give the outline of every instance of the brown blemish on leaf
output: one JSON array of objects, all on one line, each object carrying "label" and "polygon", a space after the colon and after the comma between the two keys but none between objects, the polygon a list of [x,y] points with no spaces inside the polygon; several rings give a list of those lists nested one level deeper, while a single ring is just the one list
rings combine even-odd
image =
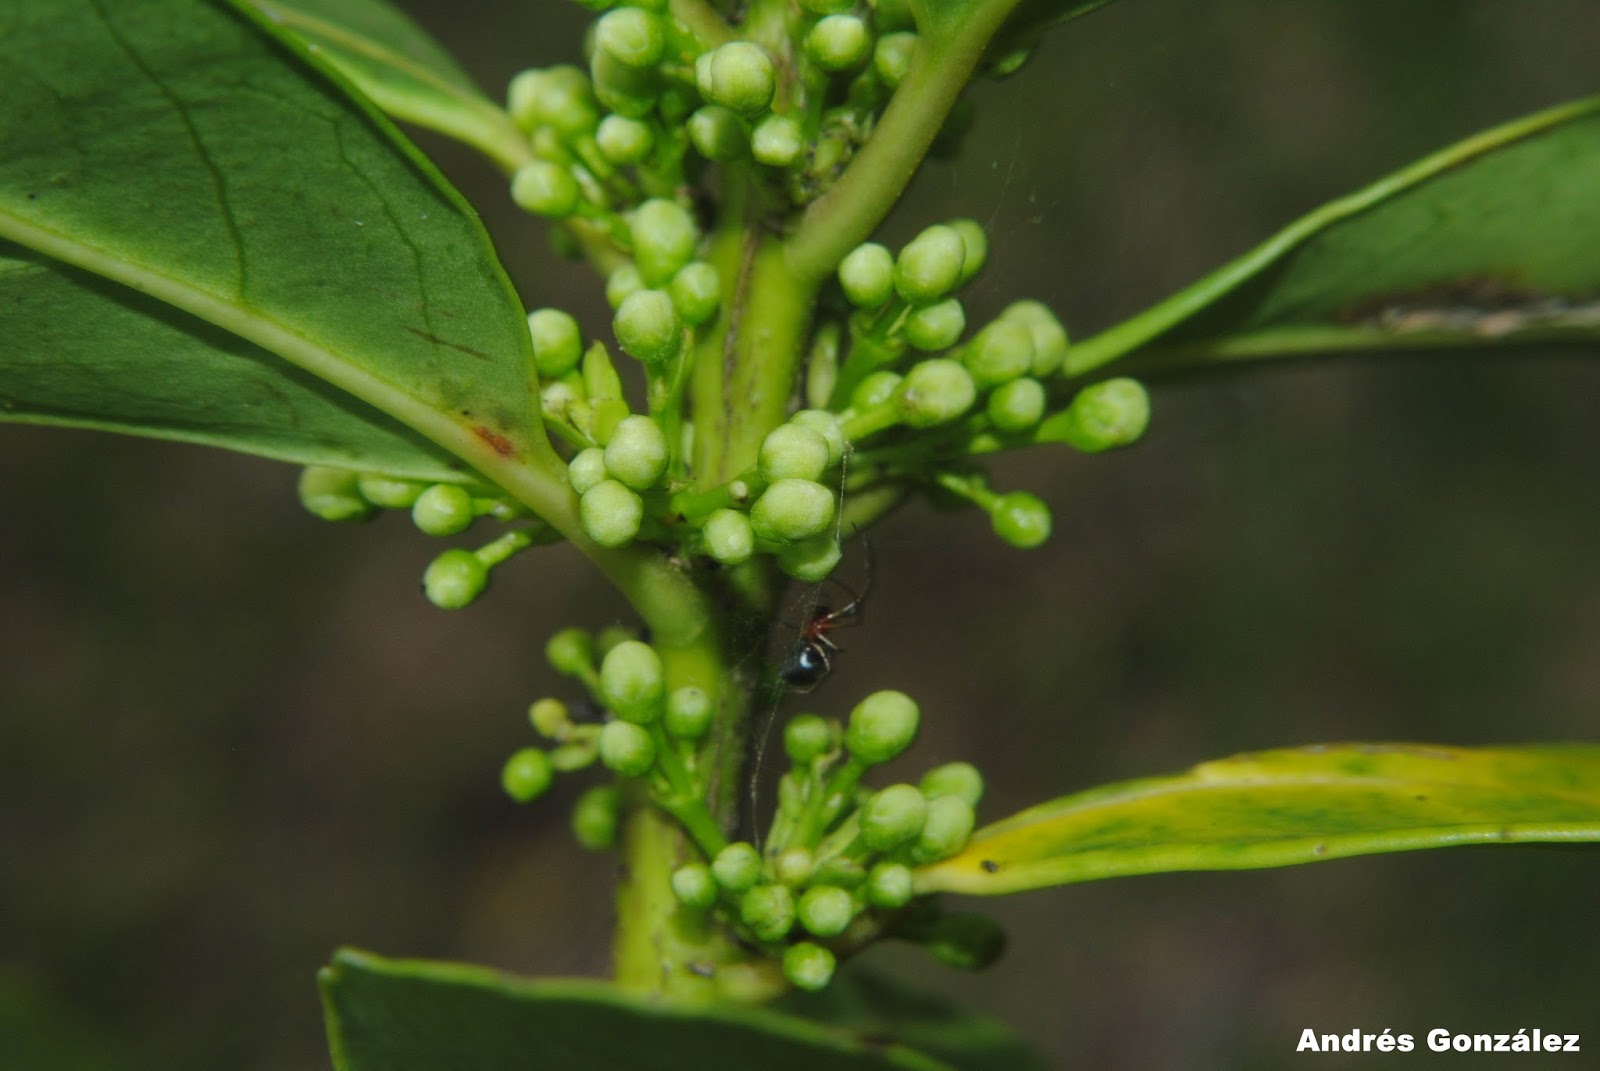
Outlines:
[{"label": "brown blemish on leaf", "polygon": [[486,361],[494,360],[490,355],[480,350],[442,338],[431,332],[408,325],[404,328],[410,333],[432,344],[438,345],[453,349],[478,359]]},{"label": "brown blemish on leaf", "polygon": [[1472,335],[1490,340],[1537,327],[1591,327],[1600,320],[1600,303],[1534,289],[1504,276],[1478,275],[1366,299],[1337,313],[1338,322],[1400,334],[1423,332]]},{"label": "brown blemish on leaf", "polygon": [[503,458],[512,458],[515,454],[515,446],[509,438],[483,425],[473,425],[472,432],[483,441],[498,455]]}]

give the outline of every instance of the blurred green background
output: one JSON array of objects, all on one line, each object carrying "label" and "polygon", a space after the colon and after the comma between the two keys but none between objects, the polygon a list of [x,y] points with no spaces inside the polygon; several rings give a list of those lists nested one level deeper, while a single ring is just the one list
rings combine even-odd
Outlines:
[{"label": "blurred green background", "polygon": [[[566,547],[533,553],[498,574],[492,596],[460,614],[433,611],[417,593],[421,569],[439,547],[394,516],[357,530],[318,523],[298,509],[291,469],[194,448],[9,426],[0,438],[0,1029],[17,1061],[23,1020],[75,1040],[61,1067],[266,1071],[326,1067],[313,973],[336,945],[485,962],[529,974],[600,974],[606,969],[612,861],[578,852],[564,829],[571,785],[547,805],[516,808],[497,789],[499,763],[530,738],[522,712],[533,697],[564,688],[539,657],[550,630],[624,619],[624,608]],[[1034,488],[1056,508],[1056,537],[1033,553],[1000,546],[981,517],[907,509],[873,536],[879,565],[866,626],[849,633],[838,672],[805,706],[840,714],[869,689],[900,686],[923,700],[928,729],[913,766],[971,757],[990,774],[989,819],[1070,790],[1244,750],[1344,738],[1465,743],[1600,738],[1600,366],[1578,353],[1328,361],[1158,386],[1149,440],[1115,457],[1040,451],[998,463],[996,485]],[[960,163],[930,165],[887,232],[900,241],[931,220],[972,214],[992,228],[991,266],[970,290],[969,321],[979,324],[1015,296],[1047,300],[1080,337],[1158,298],[1315,205],[1484,126],[1593,91],[1600,10],[1591,0],[1299,0],[1126,0],[1053,34],[1021,75],[976,91],[979,121]],[[1420,853],[1255,873],[1162,876],[1054,890],[987,904],[1013,929],[1014,951],[986,975],[964,978],[892,948],[869,958],[1007,1018],[1063,1068],[1289,1067],[1300,1032],[1558,1029],[1600,1046],[1600,851],[1503,848]],[[571,60],[586,13],[556,1],[405,0],[495,93],[522,66]],[[540,226],[516,214],[491,168],[426,139],[484,213],[529,304],[566,305],[598,332],[607,321],[591,279],[549,259]]]}]

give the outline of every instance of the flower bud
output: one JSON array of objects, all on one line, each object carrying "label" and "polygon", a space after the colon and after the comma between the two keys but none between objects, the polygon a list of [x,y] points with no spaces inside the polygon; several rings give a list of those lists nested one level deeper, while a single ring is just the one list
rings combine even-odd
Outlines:
[{"label": "flower bud", "polygon": [[638,495],[616,480],[607,478],[583,493],[580,499],[580,519],[585,532],[600,546],[614,548],[626,545],[637,535],[643,518],[643,504]]},{"label": "flower bud", "polygon": [[956,854],[965,847],[975,825],[975,812],[972,804],[959,795],[944,795],[930,800],[927,805],[927,814],[913,850],[913,855],[917,862],[929,863],[944,859]]},{"label": "flower bud", "polygon": [[325,466],[312,465],[303,469],[299,479],[298,488],[302,506],[313,515],[327,521],[347,521],[364,520],[373,514],[373,506],[360,492],[358,475],[348,470]]},{"label": "flower bud", "polygon": [[815,714],[802,714],[793,718],[784,729],[784,749],[795,766],[809,765],[830,750],[834,743],[834,733],[827,721]]},{"label": "flower bud", "polygon": [[778,941],[787,935],[795,921],[795,905],[793,893],[785,886],[776,884],[757,884],[745,892],[740,902],[740,918],[747,925],[758,940],[768,942]]},{"label": "flower bud", "polygon": [[410,508],[428,484],[379,474],[361,474],[357,480],[357,488],[364,499],[373,505],[385,508]]},{"label": "flower bud", "polygon": [[915,33],[902,31],[885,34],[878,39],[874,49],[873,66],[880,80],[890,89],[897,88],[909,72],[914,56],[918,38]]},{"label": "flower bud", "polygon": [[979,273],[986,262],[988,254],[988,240],[982,225],[969,217],[950,221],[948,226],[957,232],[963,243],[964,256],[960,279],[962,283],[969,281]]},{"label": "flower bud", "polygon": [[777,427],[764,438],[759,450],[759,466],[762,476],[770,482],[788,478],[812,481],[819,480],[828,466],[830,454],[828,443],[819,432],[789,422]]},{"label": "flower bud", "polygon": [[917,787],[907,784],[895,784],[874,794],[860,810],[860,835],[863,843],[875,851],[889,851],[917,837],[921,832],[928,808],[928,801]]},{"label": "flower bud", "polygon": [[957,761],[940,766],[926,772],[920,782],[921,793],[930,800],[945,796],[957,796],[975,808],[981,799],[984,791],[983,777],[976,767],[970,763]]},{"label": "flower bud", "polygon": [[643,280],[648,286],[664,286],[692,257],[699,239],[698,228],[688,211],[674,201],[662,198],[654,198],[644,202],[633,213],[629,222],[634,258]]},{"label": "flower bud", "polygon": [[621,346],[630,355],[648,366],[658,366],[676,357],[682,342],[682,325],[671,299],[664,291],[646,289],[630,294],[618,308],[613,321],[614,330]]},{"label": "flower bud", "polygon": [[568,169],[558,164],[540,160],[526,164],[518,169],[512,177],[511,197],[520,208],[536,214],[559,219],[569,217],[576,211],[580,198],[580,191],[576,181]]},{"label": "flower bud", "polygon": [[833,493],[828,487],[810,480],[787,478],[773,482],[751,508],[750,521],[757,535],[773,541],[790,542],[800,540],[823,533],[834,520],[835,502]]},{"label": "flower bud", "polygon": [[697,151],[707,159],[716,162],[730,161],[742,157],[748,146],[748,137],[743,123],[736,113],[725,107],[713,104],[698,109],[689,117],[688,126],[690,138]]},{"label": "flower bud", "polygon": [[544,379],[557,379],[576,368],[582,355],[581,332],[575,318],[563,311],[552,307],[532,311],[527,318],[531,335],[535,366],[540,377]]},{"label": "flower bud", "polygon": [[610,770],[624,777],[640,777],[648,773],[654,766],[656,754],[654,744],[647,730],[631,722],[618,720],[607,722],[601,731],[598,742],[600,760]]},{"label": "flower bud", "polygon": [[857,247],[844,257],[838,268],[838,277],[847,299],[855,306],[865,309],[875,309],[884,304],[894,291],[895,259],[892,253],[881,244],[869,242]]},{"label": "flower bud", "polygon": [[633,68],[649,68],[660,62],[665,46],[665,34],[660,17],[639,7],[617,7],[603,14],[594,25],[594,46],[613,57],[619,62]]},{"label": "flower bud", "polygon": [[897,387],[894,395],[901,420],[907,425],[917,428],[931,427],[957,420],[970,409],[976,400],[976,387],[972,376],[962,364],[948,358],[936,358],[920,362],[912,367]]},{"label": "flower bud", "polygon": [[853,709],[845,733],[845,746],[859,761],[872,765],[887,762],[905,750],[915,739],[920,717],[918,705],[906,694],[891,689],[870,694]]},{"label": "flower bud", "polygon": [[1026,325],[1001,319],[986,326],[965,349],[962,359],[980,390],[1008,382],[1029,373],[1034,357],[1032,333]]},{"label": "flower bud", "polygon": [[838,415],[823,409],[803,409],[790,416],[789,423],[815,431],[822,436],[828,448],[828,468],[840,462],[848,445]]},{"label": "flower bud", "polygon": [[548,662],[557,672],[567,676],[583,676],[594,669],[595,647],[593,639],[589,633],[581,628],[570,627],[558,631],[551,636],[545,647],[545,655]]},{"label": "flower bud", "polygon": [[741,893],[753,887],[760,876],[762,867],[761,856],[751,844],[742,841],[731,843],[720,851],[711,863],[711,870],[719,886],[731,892]]},{"label": "flower bud", "polygon": [[650,124],[641,120],[613,114],[602,119],[595,134],[597,147],[609,162],[618,166],[627,166],[641,163],[647,159],[654,146],[654,135]]},{"label": "flower bud", "polygon": [[544,751],[530,747],[515,752],[504,765],[501,778],[503,790],[514,800],[521,803],[530,802],[545,793],[553,781],[554,774],[549,759]]},{"label": "flower bud", "polygon": [[788,576],[806,583],[818,583],[827,578],[842,558],[842,551],[834,532],[824,532],[812,537],[783,545],[777,551],[777,558],[780,569]]},{"label": "flower bud", "polygon": [[665,437],[658,423],[651,416],[631,415],[619,421],[604,449],[605,470],[613,477],[633,490],[642,491],[654,485],[665,472],[668,458]]},{"label": "flower bud", "polygon": [[961,282],[965,253],[965,244],[957,230],[945,225],[936,225],[926,229],[904,247],[895,261],[893,276],[894,289],[906,300],[915,304],[930,302],[942,298]]},{"label": "flower bud", "polygon": [[604,450],[598,447],[591,447],[583,450],[574,456],[568,464],[568,482],[575,492],[581,495],[608,477]]},{"label": "flower bud", "polygon": [[911,900],[913,892],[913,877],[909,868],[899,863],[886,861],[875,864],[868,873],[864,891],[867,902],[875,907],[892,910],[902,907]]},{"label": "flower bud", "polygon": [[783,957],[783,971],[785,979],[796,988],[808,992],[818,991],[826,987],[833,976],[836,966],[836,959],[833,953],[826,948],[811,942],[802,941],[787,947]]},{"label": "flower bud", "polygon": [[638,640],[628,640],[618,644],[605,654],[599,670],[599,696],[618,718],[641,725],[655,721],[662,714],[665,698],[665,677],[661,660],[653,648]]},{"label": "flower bud", "polygon": [[1086,387],[1077,394],[1066,411],[1050,418],[1040,428],[1040,441],[1063,441],[1084,452],[1097,452],[1131,444],[1141,437],[1148,425],[1150,412],[1149,398],[1142,384],[1130,378],[1115,378]]},{"label": "flower bud", "polygon": [[855,918],[855,905],[849,892],[842,888],[826,885],[817,885],[807,890],[801,896],[797,904],[796,913],[801,926],[810,933],[819,937],[832,937],[842,933]]},{"label": "flower bud", "polygon": [[612,309],[618,309],[628,297],[644,288],[643,279],[636,265],[629,263],[621,266],[611,272],[607,277],[605,291],[607,302]]},{"label": "flower bud", "polygon": [[710,696],[702,689],[692,686],[685,686],[672,690],[667,697],[664,724],[668,732],[675,737],[687,740],[697,740],[704,736],[711,727],[714,710]]},{"label": "flower bud", "polygon": [[620,818],[621,794],[616,785],[601,785],[590,788],[577,800],[572,815],[572,827],[575,838],[582,847],[595,851],[609,850],[615,845]]},{"label": "flower bud", "polygon": [[1029,329],[1033,337],[1035,356],[1029,373],[1038,378],[1048,377],[1060,369],[1065,359],[1069,342],[1067,333],[1053,313],[1040,302],[1028,300],[1014,303],[1003,312],[1001,318],[1024,323]]},{"label": "flower bud", "polygon": [[428,600],[441,609],[459,609],[471,604],[484,590],[488,581],[488,569],[476,555],[465,549],[455,548],[443,552],[428,565],[423,578],[423,589]]},{"label": "flower bud", "polygon": [[754,532],[749,519],[745,514],[732,509],[719,509],[711,514],[702,530],[702,535],[708,555],[724,565],[735,565],[747,560],[754,551]]},{"label": "flower bud", "polygon": [[709,908],[715,903],[718,892],[717,885],[709,869],[704,864],[688,864],[673,871],[669,880],[674,896],[686,907],[697,909]]},{"label": "flower bud", "polygon": [[775,93],[775,76],[772,61],[761,47],[749,41],[733,41],[720,46],[710,53],[707,102],[720,105],[747,116],[756,116],[766,111]]},{"label": "flower bud", "polygon": [[866,56],[873,43],[865,21],[853,15],[833,14],[820,19],[807,35],[804,42],[804,52],[818,66],[827,71],[842,71],[858,65]]},{"label": "flower bud", "polygon": [[717,271],[710,263],[695,261],[685,265],[673,276],[667,290],[681,319],[690,326],[698,326],[709,321],[715,316],[721,301],[720,279]]},{"label": "flower bud", "polygon": [[966,326],[965,314],[961,302],[953,297],[917,309],[908,316],[904,328],[907,341],[916,349],[929,352],[946,349],[958,341]]},{"label": "flower bud", "polygon": [[1047,540],[1052,530],[1052,519],[1048,506],[1034,495],[1019,491],[999,496],[990,507],[989,514],[993,530],[1004,542],[1021,549],[1032,549]]},{"label": "flower bud", "polygon": [[435,484],[420,494],[412,508],[413,523],[424,535],[447,536],[460,533],[470,526],[475,517],[472,496],[465,488],[454,484]]},{"label": "flower bud", "polygon": [[801,161],[806,149],[803,128],[797,120],[791,117],[775,114],[769,114],[754,126],[751,136],[751,154],[757,162],[770,166],[784,168],[792,166]]},{"label": "flower bud", "polygon": [[1048,401],[1045,389],[1037,379],[1024,376],[1003,384],[993,390],[986,403],[987,416],[998,431],[1013,433],[1024,431],[1036,425],[1042,418]]},{"label": "flower bud", "polygon": [[884,370],[869,374],[855,387],[850,399],[850,408],[858,412],[863,412],[874,408],[893,397],[905,378],[891,371]]},{"label": "flower bud", "polygon": [[529,707],[528,714],[530,722],[535,731],[547,739],[560,739],[572,729],[570,712],[566,704],[552,697],[544,697],[533,702]]}]

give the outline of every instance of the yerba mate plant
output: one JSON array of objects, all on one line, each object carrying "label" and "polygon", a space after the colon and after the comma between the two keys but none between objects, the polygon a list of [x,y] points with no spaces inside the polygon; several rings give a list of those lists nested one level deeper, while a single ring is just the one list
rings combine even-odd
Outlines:
[{"label": "yerba mate plant", "polygon": [[[982,203],[891,243],[881,227],[926,155],[960,150],[969,82],[1019,70],[1042,32],[1107,2],[983,0],[601,3],[570,64],[522,71],[497,104],[403,13],[378,0],[29,0],[0,10],[0,325],[0,416],[222,446],[300,465],[300,501],[315,516],[341,524],[404,510],[422,537],[451,540],[420,577],[426,599],[448,612],[494,597],[495,574],[539,567],[539,547],[569,542],[626,598],[638,620],[626,629],[580,621],[546,639],[547,675],[529,670],[528,744],[507,757],[501,781],[511,799],[539,807],[559,780],[583,785],[570,818],[576,840],[621,862],[610,982],[519,981],[472,967],[340,953],[321,976],[333,1061],[341,1069],[676,1067],[922,1068],[1024,1066],[1011,1039],[951,1016],[946,1031],[896,1025],[887,997],[867,1029],[840,1004],[812,1003],[810,1018],[761,1006],[791,993],[828,991],[838,968],[884,940],[911,942],[956,969],[989,967],[1004,951],[1000,927],[947,895],[988,896],[1160,871],[1270,867],[1441,845],[1600,840],[1600,746],[1333,743],[1221,758],[1186,771],[1077,792],[1007,816],[983,812],[985,777],[973,763],[946,758],[899,782],[881,768],[913,750],[923,719],[916,685],[846,696],[828,679],[885,563],[869,532],[908,499],[987,516],[1000,551],[1022,553],[1051,538],[1051,512],[1036,493],[989,478],[985,457],[1029,447],[1094,456],[1138,443],[1153,415],[1145,379],[1273,356],[1594,342],[1600,323],[1600,98],[1566,103],[1478,134],[1324,207],[1151,309],[1083,339],[1028,293],[975,323],[963,294],[992,256]],[[550,223],[552,272],[590,270],[613,315],[596,323],[512,290],[476,213],[394,123],[456,138],[502,168],[514,204]],[[808,584],[796,622],[785,592]]]}]

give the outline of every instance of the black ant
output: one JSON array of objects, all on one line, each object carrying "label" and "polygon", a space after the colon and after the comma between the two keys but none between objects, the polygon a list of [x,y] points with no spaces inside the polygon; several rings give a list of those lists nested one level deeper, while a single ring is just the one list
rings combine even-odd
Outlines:
[{"label": "black ant", "polygon": [[831,581],[851,596],[850,601],[836,611],[821,602],[813,609],[802,628],[799,636],[779,668],[778,677],[796,692],[807,693],[817,687],[832,671],[834,656],[843,650],[828,634],[836,629],[860,624],[864,616],[864,605],[872,583],[872,559],[870,546],[863,537],[864,565],[862,590],[858,593],[836,580]]}]

